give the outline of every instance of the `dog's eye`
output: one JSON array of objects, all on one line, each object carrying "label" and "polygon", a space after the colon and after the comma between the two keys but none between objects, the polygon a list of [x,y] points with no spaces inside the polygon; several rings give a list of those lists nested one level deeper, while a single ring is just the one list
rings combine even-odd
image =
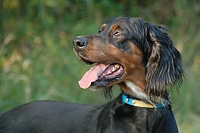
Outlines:
[{"label": "dog's eye", "polygon": [[114,39],[115,38],[121,38],[125,36],[121,33],[122,32],[117,31],[113,34]]},{"label": "dog's eye", "polygon": [[100,28],[98,33],[102,32],[104,29],[105,28]]},{"label": "dog's eye", "polygon": [[104,30],[100,29],[99,29],[98,33],[102,32]]}]

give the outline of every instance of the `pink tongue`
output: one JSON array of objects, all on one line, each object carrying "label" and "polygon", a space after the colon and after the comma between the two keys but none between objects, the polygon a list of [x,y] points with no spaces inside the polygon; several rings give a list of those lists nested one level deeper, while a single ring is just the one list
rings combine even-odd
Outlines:
[{"label": "pink tongue", "polygon": [[84,89],[88,88],[91,84],[93,82],[97,80],[98,78],[103,72],[107,67],[108,65],[103,64],[99,64],[99,65],[94,66],[83,75],[82,79],[78,82],[80,87]]}]

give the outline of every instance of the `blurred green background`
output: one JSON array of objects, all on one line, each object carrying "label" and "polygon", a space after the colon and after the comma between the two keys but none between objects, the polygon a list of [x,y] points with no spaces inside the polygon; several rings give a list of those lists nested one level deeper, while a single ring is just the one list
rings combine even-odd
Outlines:
[{"label": "blurred green background", "polygon": [[[199,0],[108,0],[70,0],[0,0],[0,114],[12,108],[21,104],[36,100],[40,100],[47,99],[51,100],[73,102],[78,103],[97,104],[101,104],[108,101],[103,96],[102,91],[97,91],[93,92],[89,90],[81,90],[77,82],[89,67],[78,60],[73,51],[73,47],[72,40],[78,35],[97,33],[99,28],[102,23],[113,17],[119,16],[136,17],[140,17],[147,21],[156,24],[162,24],[167,25],[169,29],[168,33],[174,42],[174,44],[181,53],[183,60],[183,65],[185,72],[185,80],[179,91],[172,91],[171,100],[173,105],[173,109],[181,133],[199,133],[200,131],[200,49],[200,4]],[[118,94],[119,89],[115,86],[114,97]]]}]

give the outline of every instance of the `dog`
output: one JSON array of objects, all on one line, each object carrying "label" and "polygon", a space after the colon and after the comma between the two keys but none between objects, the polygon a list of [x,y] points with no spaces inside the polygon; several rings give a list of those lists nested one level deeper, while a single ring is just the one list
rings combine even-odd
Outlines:
[{"label": "dog", "polygon": [[86,64],[93,65],[83,76],[79,82],[80,87],[84,89],[89,88],[97,90],[102,89],[106,97],[112,97],[112,86],[119,85],[122,93],[116,98],[103,105],[89,105],[50,101],[36,101],[19,106],[5,113],[0,116],[0,132],[3,133],[86,133],[178,133],[177,125],[171,108],[169,92],[172,87],[179,88],[183,80],[184,73],[183,72],[180,53],[173,45],[173,43],[167,33],[167,27],[160,25],[154,25],[139,18],[117,17],[109,20],[101,26],[99,33],[95,34],[76,37],[73,41],[75,53],[80,60]]}]

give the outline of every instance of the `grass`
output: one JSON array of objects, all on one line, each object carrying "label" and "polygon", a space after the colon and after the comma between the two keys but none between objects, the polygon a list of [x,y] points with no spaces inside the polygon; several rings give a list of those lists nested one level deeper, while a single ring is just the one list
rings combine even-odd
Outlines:
[{"label": "grass", "polygon": [[186,73],[187,73],[185,77],[186,78],[182,86],[179,91],[180,91],[180,93],[174,94],[173,97],[172,102],[173,100],[173,109],[175,113],[175,117],[177,118],[177,122],[181,133],[197,133],[200,131],[199,124],[198,124],[200,121],[200,107],[199,103],[200,103],[199,95],[200,91],[199,89],[200,83],[195,80],[200,76],[199,74],[195,74],[189,70],[187,71],[186,69]]},{"label": "grass", "polygon": [[[104,21],[100,18],[106,19],[115,16],[119,16],[118,12],[122,7],[118,4],[114,10],[108,14],[107,9],[101,8],[105,5],[99,4],[94,5],[95,8],[90,10],[94,11],[94,18],[88,16],[84,14],[84,7],[79,3],[82,8],[78,8],[74,5],[71,9],[77,13],[70,12],[70,16],[65,15],[65,8],[57,8],[55,3],[47,6],[55,16],[51,16],[45,6],[45,1],[38,5],[36,1],[30,1],[32,4],[28,11],[27,16],[20,16],[25,19],[18,19],[15,10],[17,6],[17,1],[13,2],[5,1],[7,4],[5,9],[11,9],[0,20],[0,26],[3,22],[3,29],[0,29],[0,56],[0,114],[14,107],[31,101],[48,99],[49,100],[63,101],[70,102],[90,104],[101,104],[109,101],[103,97],[102,91],[94,91],[80,89],[77,82],[89,67],[78,60],[73,50],[73,46],[72,41],[75,36],[93,33],[97,33],[100,25]],[[183,57],[183,65],[185,72],[185,80],[179,91],[172,91],[171,99],[174,113],[181,133],[196,133],[200,132],[199,122],[200,118],[200,100],[199,96],[200,92],[200,84],[199,80],[200,74],[200,45],[199,14],[199,3],[193,1],[182,0],[174,2],[173,10],[163,10],[163,6],[158,3],[151,5],[152,1],[147,1],[149,5],[147,8],[144,2],[141,6],[145,6],[140,9],[139,4],[136,11],[129,14],[131,16],[140,16],[153,23],[157,23],[161,22],[169,27],[169,34]],[[75,20],[72,15],[81,15],[87,16]],[[119,88],[115,87],[114,96],[118,95]],[[159,16],[160,11],[169,16]],[[113,6],[111,0],[107,5],[111,8]],[[71,8],[72,0],[68,6]],[[55,1],[46,1],[48,3]],[[99,10],[103,9],[103,13]],[[35,15],[34,19],[31,18]],[[51,8],[51,6],[56,6]]]},{"label": "grass", "polygon": [[[52,39],[52,34],[48,34],[40,37],[45,42],[45,46],[38,44],[27,56],[23,56],[16,50],[13,51],[11,55],[7,57],[3,57],[1,60],[2,64],[0,86],[1,86],[0,101],[0,114],[18,105],[32,101],[37,100],[42,100],[46,99],[51,100],[90,104],[101,104],[108,101],[103,97],[102,91],[93,92],[89,90],[83,90],[79,87],[77,82],[83,74],[89,67],[81,62],[77,59],[75,54],[72,49],[73,45],[71,41],[73,37],[72,36],[68,38],[64,33],[64,35],[60,35],[61,37],[57,39]],[[200,90],[199,88],[200,84],[197,80],[199,76],[199,70],[198,66],[190,66],[192,67],[185,66],[184,61],[185,60],[183,57],[183,63],[186,70],[185,80],[178,93],[177,91],[172,92],[172,99],[173,107],[179,128],[181,133],[196,133],[200,131],[198,125],[200,118],[200,108],[198,103],[200,103],[199,96]],[[90,31],[86,32],[94,33],[93,29],[97,29],[97,25],[93,25]],[[76,25],[74,33],[80,30],[81,25]],[[115,92],[114,97],[116,96],[119,89],[115,88]],[[39,40],[35,40],[36,42]],[[195,39],[192,40],[196,41]]]}]

